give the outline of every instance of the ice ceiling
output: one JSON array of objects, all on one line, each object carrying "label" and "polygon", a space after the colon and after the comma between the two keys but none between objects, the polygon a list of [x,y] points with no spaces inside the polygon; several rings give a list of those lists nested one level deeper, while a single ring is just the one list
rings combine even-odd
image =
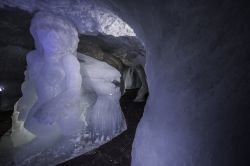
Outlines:
[{"label": "ice ceiling", "polygon": [[78,29],[79,33],[86,34],[92,34],[101,33],[118,37],[119,36],[136,36],[136,35],[132,28],[126,23],[105,6],[96,4],[97,2],[89,0],[52,0],[54,1],[48,0],[4,0],[0,2],[0,6],[7,5],[11,7],[15,7],[32,12],[38,11],[51,12],[57,15],[60,15],[72,21]]}]

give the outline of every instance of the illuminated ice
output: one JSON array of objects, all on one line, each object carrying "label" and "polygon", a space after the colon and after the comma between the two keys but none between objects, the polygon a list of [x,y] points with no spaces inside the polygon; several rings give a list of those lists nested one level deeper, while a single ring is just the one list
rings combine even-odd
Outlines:
[{"label": "illuminated ice", "polygon": [[4,87],[2,86],[0,86],[0,92],[4,91]]},{"label": "illuminated ice", "polygon": [[[92,142],[100,141],[103,137],[104,140],[115,136],[120,133],[126,129],[126,122],[120,107],[119,100],[121,95],[120,91],[120,87],[116,86],[115,82],[120,82],[120,78],[121,76],[118,70],[117,70],[111,66],[104,62],[99,61],[93,58],[87,56],[83,54],[78,53],[78,57],[81,62],[81,72],[83,80],[83,86],[85,83],[85,87],[91,85],[91,89],[95,92],[97,97],[96,102],[89,111],[86,112],[87,130],[90,133]],[[89,89],[88,87],[84,89]]]},{"label": "illuminated ice", "polygon": [[[36,50],[29,52],[27,56],[27,69],[25,73],[25,80],[22,86],[22,91],[23,95],[16,104],[14,108],[12,130],[10,135],[6,134],[0,142],[0,161],[5,163],[11,165],[12,161],[19,165],[54,165],[84,153],[103,144],[119,134],[126,129],[126,123],[119,104],[120,95],[120,87],[116,86],[115,82],[119,82],[121,75],[117,70],[104,62],[99,61],[84,55],[76,52],[79,40],[77,30],[70,21],[60,16],[49,13],[38,12],[32,20],[30,30],[35,41]],[[5,150],[2,149],[2,145],[10,145]]]},{"label": "illuminated ice", "polygon": [[30,30],[35,40],[36,50],[30,52],[27,56],[27,68],[25,81],[22,86],[23,97],[16,104],[13,116],[12,137],[13,145],[17,147],[15,158],[16,162],[21,162],[32,155],[39,153],[53,145],[58,138],[71,136],[79,132],[82,128],[84,123],[80,120],[81,111],[80,107],[81,91],[81,85],[82,81],[80,73],[80,66],[76,56],[76,52],[78,41],[78,34],[76,30],[71,24],[61,17],[43,13],[39,13],[33,18]]}]

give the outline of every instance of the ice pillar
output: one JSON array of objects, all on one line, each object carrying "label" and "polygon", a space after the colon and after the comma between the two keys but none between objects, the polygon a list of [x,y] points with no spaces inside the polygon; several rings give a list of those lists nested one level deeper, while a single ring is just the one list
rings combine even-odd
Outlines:
[{"label": "ice pillar", "polygon": [[[47,13],[41,13],[36,14],[32,21],[30,30],[35,41],[36,49],[27,54],[27,68],[25,76],[25,81],[22,86],[23,97],[16,104],[13,117],[12,138],[14,145],[19,146],[27,143],[31,141],[31,144],[36,141],[36,145],[44,148],[53,143],[57,137],[71,135],[77,133],[81,128],[83,124],[79,118],[81,113],[80,104],[81,92],[81,85],[82,81],[80,73],[80,65],[75,55],[79,39],[77,31],[74,26],[64,18]],[[33,150],[39,151],[39,147],[29,147]]]}]

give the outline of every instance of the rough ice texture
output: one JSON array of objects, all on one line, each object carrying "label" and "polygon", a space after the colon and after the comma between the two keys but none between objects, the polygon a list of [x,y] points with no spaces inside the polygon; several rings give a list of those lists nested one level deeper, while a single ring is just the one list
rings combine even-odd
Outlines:
[{"label": "rough ice texture", "polygon": [[99,61],[91,57],[89,57],[83,54],[78,53],[78,58],[81,63],[81,74],[83,79],[83,83],[84,89],[89,92],[95,92],[96,96],[96,100],[95,104],[91,107],[90,111],[87,111],[85,115],[87,124],[87,131],[91,136],[91,140],[93,141],[105,139],[110,139],[114,136],[118,134],[126,129],[126,124],[124,116],[121,110],[119,100],[121,95],[120,91],[120,87],[115,84],[120,82],[120,78],[121,76],[118,70],[117,70],[111,66],[104,62]]},{"label": "rough ice texture", "polygon": [[105,6],[101,5],[99,1],[93,0],[55,0],[51,1],[45,0],[47,1],[39,0],[3,0],[0,5],[7,5],[13,7],[18,7],[25,10],[32,12],[36,11],[36,10],[48,12],[52,12],[56,14],[59,14],[67,18],[73,22],[77,27],[80,33],[88,34],[92,34],[103,33],[108,35],[119,36],[135,36],[133,29],[126,23],[122,20]]},{"label": "rough ice texture", "polygon": [[68,137],[79,133],[83,126],[83,121],[79,118],[81,114],[80,104],[81,94],[81,87],[82,79],[80,73],[80,65],[75,56],[78,42],[78,33],[71,23],[60,17],[49,14],[41,13],[37,13],[33,19],[31,25],[30,30],[35,41],[36,50],[29,52],[27,56],[27,70],[25,76],[25,81],[22,86],[23,97],[17,102],[13,115],[12,135],[11,136],[13,144],[17,149],[15,153],[15,159],[17,163],[22,162],[31,156],[41,152],[54,144],[56,140],[62,137]]},{"label": "rough ice texture", "polygon": [[[107,64],[81,54],[78,57],[81,62],[81,66],[78,60],[76,50],[78,43],[78,34],[76,29],[71,22],[61,16],[56,15],[49,13],[39,12],[34,17],[31,24],[30,30],[35,41],[36,50],[29,52],[27,56],[27,69],[25,73],[25,81],[22,85],[22,89],[23,97],[16,103],[14,111],[11,137],[13,147],[8,146],[5,153],[9,153],[13,158],[5,158],[5,162],[10,164],[13,160],[18,165],[53,165],[71,158],[86,152],[108,141],[119,134],[126,129],[126,123],[119,104],[120,94],[120,90],[115,83],[120,81],[120,73],[114,68]],[[0,145],[5,144],[9,136],[7,133]],[[0,153],[1,161],[4,155]]]},{"label": "rough ice texture", "polygon": [[228,0],[224,1],[191,1],[173,0],[158,1],[150,0],[146,1],[132,0],[121,1],[113,0],[121,10],[120,15],[129,23],[137,22],[138,24],[130,24],[134,29],[137,35],[144,39],[147,54],[146,59],[146,71],[149,88],[149,96],[143,117],[138,126],[132,152],[132,166],[222,166],[249,165],[249,120],[250,116],[249,107],[249,82],[250,78],[249,71],[249,43],[250,27],[249,2]]},{"label": "rough ice texture", "polygon": [[[109,3],[106,2],[102,3],[101,1],[89,0],[71,1],[73,0],[56,0],[52,1],[34,0],[24,0],[26,1],[18,0],[3,0],[1,3],[13,7],[18,7],[22,9],[27,10],[31,12],[40,11],[49,12],[54,14],[59,15],[71,21],[76,26],[79,33],[95,35],[99,33],[102,33],[107,35],[111,35],[116,37],[121,36],[136,36],[136,35],[131,27],[119,17],[115,14],[113,8],[109,7]],[[139,64],[144,66],[145,62],[145,58],[140,56],[136,56],[131,62],[127,59],[132,59],[129,57],[127,57],[127,54],[123,54],[122,48],[117,50],[117,54],[119,51],[122,57],[123,55],[123,63],[129,66],[135,66]],[[147,85],[145,78],[145,73],[138,70],[140,79],[143,84],[139,91],[135,101],[143,101],[148,90]]]},{"label": "rough ice texture", "polygon": [[192,166],[233,166],[237,165],[241,166],[248,165],[247,160],[249,152],[249,89],[249,10],[249,4],[232,0],[223,1],[211,0],[192,1],[170,0],[160,1],[150,0],[146,1],[132,0],[112,0],[120,10],[119,15],[127,21],[134,28],[137,35],[144,40],[147,51],[146,66],[146,71],[149,87],[149,97],[143,117],[138,127],[133,148],[133,166],[179,166],[183,165]]}]

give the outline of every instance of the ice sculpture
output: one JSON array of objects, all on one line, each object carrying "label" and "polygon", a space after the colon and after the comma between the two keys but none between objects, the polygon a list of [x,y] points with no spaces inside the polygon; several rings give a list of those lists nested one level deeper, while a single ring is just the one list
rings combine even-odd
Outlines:
[{"label": "ice sculpture", "polygon": [[[78,45],[78,32],[71,22],[61,16],[56,15],[49,13],[39,12],[34,17],[31,24],[30,30],[35,40],[36,50],[29,52],[27,56],[27,69],[25,73],[25,81],[22,85],[22,90],[23,96],[16,104],[14,109],[11,135],[6,134],[3,141],[0,142],[0,163],[5,163],[11,165],[13,160],[18,165],[53,165],[82,154],[108,141],[126,129],[126,123],[119,104],[120,95],[120,88],[116,86],[120,79],[121,75],[116,69],[107,64],[81,54],[77,54],[76,50]],[[1,152],[3,144],[8,144],[9,147],[5,148],[4,153]],[[10,136],[12,143],[8,142]],[[14,158],[9,158],[5,156],[11,156]]]},{"label": "ice sculpture", "polygon": [[[79,62],[75,56],[78,42],[78,34],[75,28],[68,22],[58,16],[42,13],[38,13],[32,21],[30,30],[35,40],[36,50],[31,52],[27,56],[27,62],[28,64],[25,83],[23,85],[23,96],[16,105],[13,120],[13,126],[12,139],[15,146],[26,144],[18,149],[16,159],[17,161],[22,160],[31,154],[35,154],[52,145],[59,136],[71,136],[81,130],[83,123],[79,117],[81,113],[80,107],[81,89],[81,79]],[[23,120],[25,128],[20,131],[18,127]],[[36,136],[30,141],[31,137],[27,136],[28,134]],[[27,140],[23,139],[20,143],[20,137],[26,137]],[[27,134],[25,134],[21,131],[25,131]],[[26,136],[20,136],[24,134]]]}]

